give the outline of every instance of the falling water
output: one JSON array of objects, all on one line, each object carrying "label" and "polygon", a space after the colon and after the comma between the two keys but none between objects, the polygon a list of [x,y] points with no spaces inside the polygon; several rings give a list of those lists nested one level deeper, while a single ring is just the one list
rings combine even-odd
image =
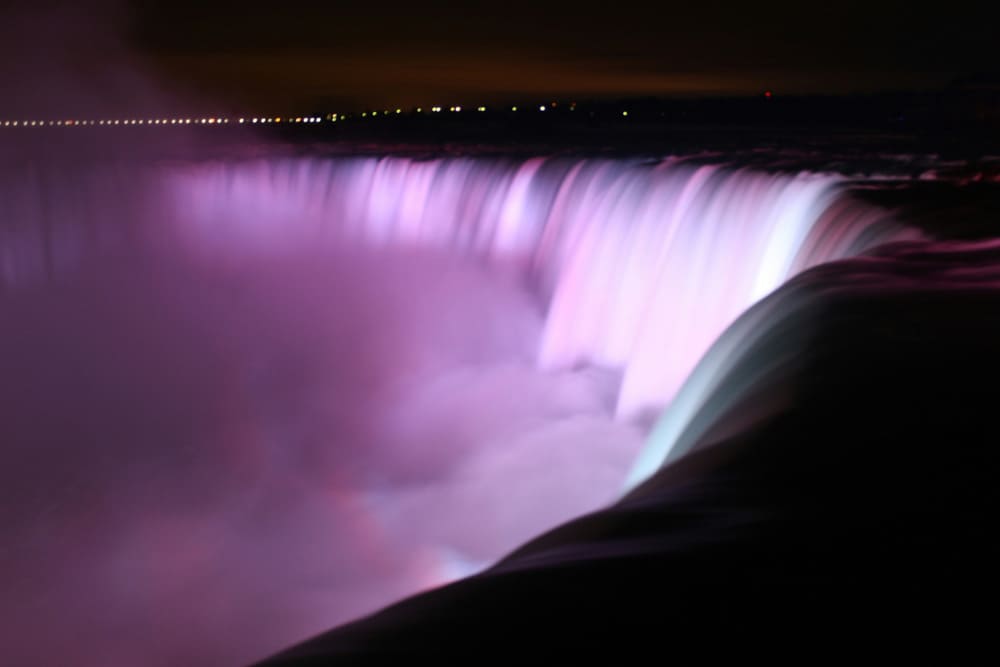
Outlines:
[{"label": "falling water", "polygon": [[144,211],[147,230],[156,225],[180,233],[196,252],[272,251],[352,239],[376,246],[436,248],[518,272],[537,294],[547,313],[537,363],[547,369],[594,365],[623,371],[616,412],[627,419],[666,406],[709,345],[739,314],[803,268],[859,253],[884,241],[913,235],[897,226],[885,212],[853,201],[842,189],[842,176],[812,173],[778,174],[674,159],[658,161],[536,158],[524,161],[465,158],[424,160],[374,157],[342,159],[270,159],[192,164],[126,174],[128,167],[105,167],[95,173],[56,173],[34,168],[0,185],[0,287],[61,270],[93,247],[118,244],[134,236],[134,230],[122,229],[123,210]]},{"label": "falling water", "polygon": [[[0,519],[11,544],[0,553],[7,607],[20,624],[6,633],[22,662],[97,664],[214,664],[246,661],[421,589],[476,571],[542,530],[615,501],[632,465],[632,485],[685,448],[740,331],[718,338],[737,317],[799,270],[908,235],[886,212],[855,202],[836,174],[769,173],[684,159],[270,158],[164,162],[139,158],[56,165],[39,161],[0,176],[0,429],[7,459],[0,482]],[[646,427],[664,414],[636,464]],[[193,590],[216,602],[193,604]]]},{"label": "falling water", "polygon": [[275,247],[297,242],[349,237],[371,244],[434,247],[520,270],[544,304],[547,314],[537,362],[544,369],[589,365],[619,369],[624,373],[615,411],[623,418],[635,417],[666,406],[709,345],[745,309],[804,268],[851,255],[888,240],[909,235],[880,210],[855,202],[842,191],[840,176],[813,173],[769,174],[722,165],[702,165],[678,159],[657,161],[536,158],[532,160],[367,158],[322,160],[308,159],[207,164],[174,173],[170,192],[195,245]]}]

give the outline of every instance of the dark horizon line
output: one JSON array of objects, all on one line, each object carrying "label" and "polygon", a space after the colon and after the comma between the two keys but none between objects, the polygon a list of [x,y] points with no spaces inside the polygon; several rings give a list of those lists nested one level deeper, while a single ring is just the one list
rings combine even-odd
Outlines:
[{"label": "dark horizon line", "polygon": [[[986,94],[1000,101],[1000,77],[985,77],[970,76],[955,79],[946,86],[927,89],[904,88],[853,92],[782,92],[781,88],[763,89],[753,93],[729,92],[676,92],[653,94],[647,92],[574,95],[511,94],[500,103],[495,96],[485,95],[479,97],[493,97],[494,101],[484,104],[490,112],[510,111],[511,107],[528,112],[544,104],[552,110],[560,111],[572,106],[601,110],[611,106],[628,104],[646,106],[680,104],[709,104],[744,103],[758,101],[772,103],[822,101],[850,102],[941,100]],[[339,114],[354,114],[400,110],[407,115],[420,109],[427,113],[435,106],[440,106],[446,114],[451,106],[460,106],[464,111],[475,112],[480,103],[474,102],[472,95],[454,95],[463,99],[435,105],[367,105],[336,100],[336,96],[316,96],[313,102],[284,105],[257,105],[256,110],[247,105],[219,103],[203,105],[197,111],[192,107],[182,111],[180,103],[158,112],[137,109],[114,111],[105,110],[98,114],[80,111],[59,114],[61,118],[89,115],[125,115],[139,117],[160,114],[201,116],[221,114],[231,116],[295,116]],[[0,109],[0,118],[40,117],[50,115],[40,111],[31,112]]]}]

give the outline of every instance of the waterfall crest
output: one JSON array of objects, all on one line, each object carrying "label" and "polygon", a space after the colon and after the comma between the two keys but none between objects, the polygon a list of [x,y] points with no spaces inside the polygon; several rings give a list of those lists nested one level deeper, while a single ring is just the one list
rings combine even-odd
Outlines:
[{"label": "waterfall crest", "polygon": [[914,237],[883,211],[857,202],[844,192],[842,176],[815,173],[775,174],[672,158],[659,161],[551,158],[520,161],[476,158],[421,159],[381,158],[263,160],[205,165],[176,172],[171,191],[181,221],[191,228],[195,245],[215,244],[224,250],[236,243],[263,250],[303,242],[352,239],[370,244],[430,247],[473,257],[519,271],[538,293],[548,313],[537,361],[548,370],[590,364],[622,370],[623,378],[616,406],[619,417],[634,418],[667,405],[710,344],[743,311],[804,268],[856,254],[886,241]]},{"label": "waterfall crest", "polygon": [[533,288],[547,313],[537,363],[547,370],[590,364],[622,371],[616,413],[625,419],[653,414],[669,403],[708,347],[737,316],[802,269],[859,253],[882,242],[915,237],[883,211],[855,201],[844,192],[842,176],[812,173],[766,173],[724,164],[702,164],[689,159],[483,158],[418,159],[402,157],[317,158],[297,157],[191,163],[134,169],[112,165],[84,174],[33,168],[0,186],[0,285],[6,288],[34,277],[57,274],[93,249],[178,233],[188,249],[201,253],[266,253],[352,240],[369,245],[429,248],[478,259],[513,272]]}]

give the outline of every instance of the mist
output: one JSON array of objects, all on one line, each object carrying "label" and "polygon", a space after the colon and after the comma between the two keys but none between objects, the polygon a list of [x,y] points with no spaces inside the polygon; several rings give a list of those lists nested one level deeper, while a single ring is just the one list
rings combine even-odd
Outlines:
[{"label": "mist", "polygon": [[256,658],[321,629],[488,564],[537,532],[615,499],[639,443],[637,430],[610,420],[615,376],[592,371],[540,374],[531,363],[541,321],[537,304],[519,287],[455,259],[416,253],[365,253],[341,250],[217,264],[144,252],[78,268],[72,275],[2,295],[0,336],[3,527],[4,654],[16,664],[232,664]]},{"label": "mist", "polygon": [[[440,252],[293,241],[247,253],[239,241],[241,225],[253,225],[246,211],[220,211],[212,219],[234,229],[222,253],[177,240],[187,215],[154,165],[165,144],[199,154],[193,134],[173,128],[170,136],[83,132],[5,135],[0,154],[0,528],[0,614],[3,661],[23,665],[241,664],[405,596],[479,570],[536,533],[615,499],[642,437],[636,428],[611,419],[618,375],[594,370],[541,373],[534,364],[542,318],[541,303],[522,283],[470,260]],[[185,107],[191,100],[153,81],[122,35],[128,18],[114,2],[83,8],[63,3],[5,7],[2,89],[5,115],[34,114],[55,118]],[[81,69],[81,53],[97,50],[103,58]]]}]

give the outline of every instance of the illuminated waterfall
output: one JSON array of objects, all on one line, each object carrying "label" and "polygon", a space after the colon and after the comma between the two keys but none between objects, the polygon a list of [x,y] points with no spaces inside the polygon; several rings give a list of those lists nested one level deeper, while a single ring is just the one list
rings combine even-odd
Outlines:
[{"label": "illuminated waterfall", "polygon": [[61,271],[92,249],[172,235],[195,253],[260,254],[355,241],[366,245],[427,248],[470,257],[521,277],[547,311],[537,362],[543,370],[593,365],[622,371],[616,413],[622,418],[652,417],[668,405],[711,344],[742,312],[803,268],[855,254],[885,241],[913,236],[882,211],[852,200],[838,175],[810,173],[779,174],[676,158],[660,160],[556,158],[531,159],[362,157],[321,159],[312,157],[226,160],[143,167],[136,171],[120,164],[94,171],[51,173],[37,167],[5,180],[0,192],[0,287]]},{"label": "illuminated waterfall", "polygon": [[802,268],[858,253],[878,243],[908,235],[881,211],[855,202],[842,191],[840,176],[813,173],[771,174],[720,165],[701,165],[675,158],[658,161],[537,158],[525,161],[473,158],[422,160],[400,158],[266,160],[204,165],[176,172],[171,197],[195,247],[275,249],[290,244],[347,238],[372,243],[438,248],[521,270],[547,307],[546,327],[537,359],[544,369],[591,364],[623,370],[616,411],[631,418],[667,405],[708,347],[739,314]]},{"label": "illuminated waterfall", "polygon": [[0,576],[17,657],[100,666],[123,654],[123,664],[239,664],[408,595],[477,571],[543,531],[612,503],[668,461],[716,441],[744,419],[766,417],[775,386],[801,357],[800,312],[814,293],[786,280],[801,269],[909,235],[888,213],[856,202],[839,176],[810,173],[777,174],[694,160],[345,157],[270,157],[185,161],[111,157],[54,164],[39,159],[0,172],[0,436],[5,448],[4,504],[11,547],[0,554]]}]

